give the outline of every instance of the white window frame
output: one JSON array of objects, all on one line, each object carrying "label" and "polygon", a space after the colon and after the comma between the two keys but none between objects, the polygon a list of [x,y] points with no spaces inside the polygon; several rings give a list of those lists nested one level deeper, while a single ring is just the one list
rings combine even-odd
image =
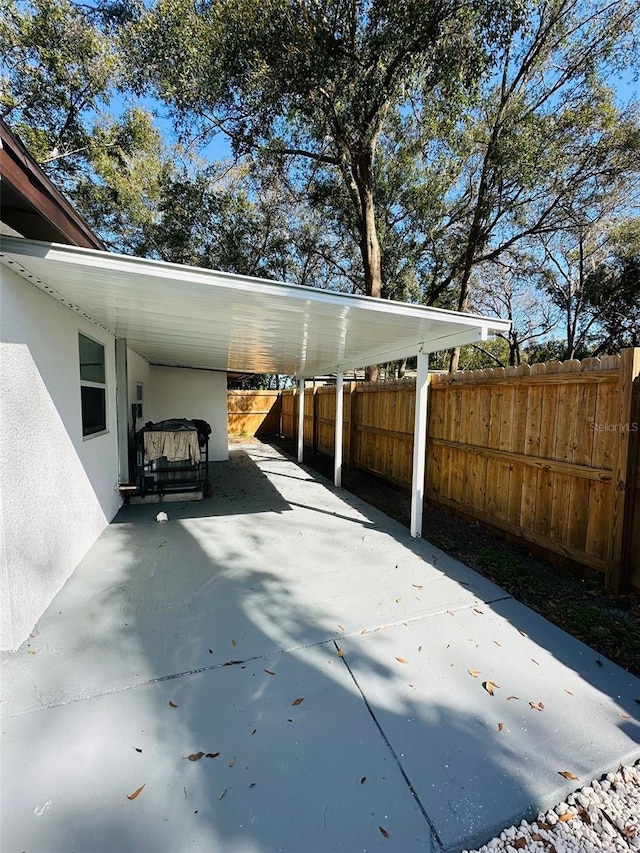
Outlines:
[{"label": "white window frame", "polygon": [[[81,392],[81,418],[82,440],[86,441],[109,433],[108,422],[108,399],[106,347],[104,343],[88,334],[82,330],[78,329],[78,349],[80,384],[80,388],[94,388],[104,391],[104,421],[105,425],[104,429],[98,430],[93,432],[85,433],[85,428],[82,416],[82,389]],[[105,381],[102,383],[82,379],[82,367],[79,350],[80,344],[80,336],[98,345],[102,348],[104,364]]]}]

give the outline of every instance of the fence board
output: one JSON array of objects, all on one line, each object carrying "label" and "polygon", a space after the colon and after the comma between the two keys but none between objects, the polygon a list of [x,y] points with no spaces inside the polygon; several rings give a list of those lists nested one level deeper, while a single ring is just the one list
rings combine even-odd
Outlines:
[{"label": "fence board", "polygon": [[629,486],[628,503],[625,513],[626,524],[623,551],[625,558],[624,569],[627,573],[632,585],[640,589],[640,376],[635,381],[633,387],[633,396],[630,427],[630,436],[629,473],[628,480]]},{"label": "fence board", "polygon": [[282,399],[278,391],[227,391],[227,412],[228,436],[235,436],[274,435],[280,433],[280,417],[282,406]]}]

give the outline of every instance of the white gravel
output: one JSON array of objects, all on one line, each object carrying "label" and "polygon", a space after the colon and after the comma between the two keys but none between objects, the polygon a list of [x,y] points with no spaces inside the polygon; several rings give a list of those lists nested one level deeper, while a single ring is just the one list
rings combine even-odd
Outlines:
[{"label": "white gravel", "polygon": [[534,853],[620,853],[630,851],[640,851],[640,761],[633,766],[621,766],[617,772],[608,774],[568,796],[567,800],[546,813],[540,812],[535,822],[529,823],[524,821],[518,826],[510,827],[476,851],[463,851],[463,853]]}]

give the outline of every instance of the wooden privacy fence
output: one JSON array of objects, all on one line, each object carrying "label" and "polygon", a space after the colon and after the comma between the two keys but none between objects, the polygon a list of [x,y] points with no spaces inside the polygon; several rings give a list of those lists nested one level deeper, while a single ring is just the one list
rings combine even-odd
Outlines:
[{"label": "wooden privacy fence", "polygon": [[[617,590],[628,581],[640,589],[640,475],[638,470],[640,410],[640,349],[629,349],[618,356],[447,374],[431,374],[428,401],[428,435],[425,492],[429,499],[535,545],[551,555],[604,573],[608,585]],[[385,384],[345,384],[343,451],[344,466],[364,469],[404,486],[411,483],[415,389],[413,381]],[[335,387],[318,387],[305,390],[304,442],[315,450],[332,455],[334,448]],[[281,428],[285,436],[297,438],[297,391],[282,391]]]},{"label": "wooden privacy fence", "polygon": [[280,419],[281,399],[278,391],[227,391],[227,411],[228,433],[229,437],[248,436],[267,434],[276,434],[280,432]]}]

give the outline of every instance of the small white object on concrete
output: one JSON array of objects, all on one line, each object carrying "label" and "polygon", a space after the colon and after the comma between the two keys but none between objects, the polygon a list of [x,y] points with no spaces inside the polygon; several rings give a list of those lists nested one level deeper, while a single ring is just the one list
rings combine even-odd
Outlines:
[{"label": "small white object on concrete", "polygon": [[168,516],[166,512],[162,511],[157,514],[156,519],[158,523],[168,522]]}]

